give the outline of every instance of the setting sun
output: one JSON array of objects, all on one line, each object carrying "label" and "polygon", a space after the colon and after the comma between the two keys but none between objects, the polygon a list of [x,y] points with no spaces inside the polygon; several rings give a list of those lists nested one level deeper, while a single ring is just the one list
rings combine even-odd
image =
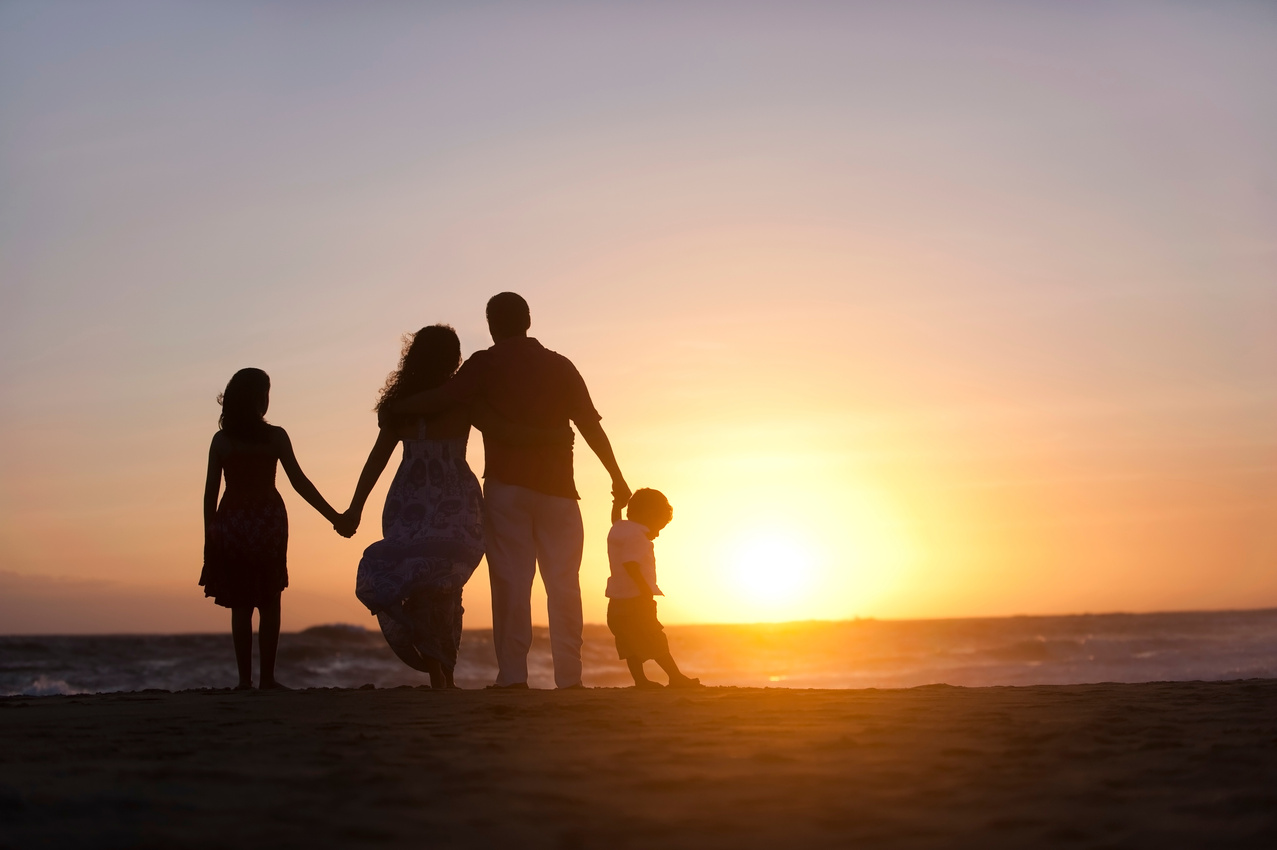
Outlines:
[{"label": "setting sun", "polygon": [[812,554],[796,535],[782,530],[761,530],[746,538],[730,551],[726,569],[734,578],[732,586],[735,593],[756,605],[788,605],[809,592],[812,583],[814,563]]}]

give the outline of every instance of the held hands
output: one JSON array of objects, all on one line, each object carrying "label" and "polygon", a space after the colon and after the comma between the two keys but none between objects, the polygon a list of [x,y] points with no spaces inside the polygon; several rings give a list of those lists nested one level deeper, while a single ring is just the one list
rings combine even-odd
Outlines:
[{"label": "held hands", "polygon": [[343,537],[347,538],[351,538],[356,532],[361,520],[360,512],[357,512],[352,509],[348,509],[345,513],[339,514],[333,523],[333,527],[336,532]]},{"label": "held hands", "polygon": [[632,495],[631,491],[627,484],[622,480],[614,480],[612,492],[613,500],[611,515],[611,519],[614,524],[622,518],[622,510],[628,503]]}]

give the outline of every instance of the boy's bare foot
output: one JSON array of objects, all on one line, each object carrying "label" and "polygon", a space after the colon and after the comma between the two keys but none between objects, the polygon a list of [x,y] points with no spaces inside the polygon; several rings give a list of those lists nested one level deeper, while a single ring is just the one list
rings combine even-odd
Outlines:
[{"label": "boy's bare foot", "polygon": [[260,690],[274,690],[289,691],[293,689],[272,680],[268,682],[262,682],[260,686]]},{"label": "boy's bare foot", "polygon": [[670,679],[669,688],[705,688],[698,678],[687,677],[685,676],[679,679]]},{"label": "boy's bare foot", "polygon": [[643,679],[635,682],[634,688],[639,689],[663,689],[665,686],[657,682],[647,679]]},{"label": "boy's bare foot", "polygon": [[239,682],[234,688],[235,691],[252,690],[255,688],[251,682]]}]

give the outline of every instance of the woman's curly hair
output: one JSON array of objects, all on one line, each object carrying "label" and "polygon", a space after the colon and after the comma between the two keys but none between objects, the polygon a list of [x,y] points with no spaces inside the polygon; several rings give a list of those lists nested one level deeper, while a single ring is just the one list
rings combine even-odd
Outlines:
[{"label": "woman's curly hair", "polygon": [[462,362],[459,338],[451,325],[437,324],[422,328],[414,334],[404,336],[400,362],[397,369],[389,374],[374,409],[380,411],[391,402],[427,389],[438,387],[448,380],[457,370]]},{"label": "woman's curly hair", "polygon": [[266,442],[269,438],[269,424],[263,419],[268,403],[271,379],[262,369],[246,368],[236,372],[229,381],[224,391],[216,397],[221,409],[218,428],[234,439],[249,442]]}]

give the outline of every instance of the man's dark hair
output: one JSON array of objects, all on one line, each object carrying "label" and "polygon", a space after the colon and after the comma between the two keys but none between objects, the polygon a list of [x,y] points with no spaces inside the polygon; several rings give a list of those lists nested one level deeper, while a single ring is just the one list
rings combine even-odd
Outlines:
[{"label": "man's dark hair", "polygon": [[672,518],[673,510],[665,495],[656,489],[643,488],[634,492],[628,503],[627,517],[632,518],[636,516],[667,516]]},{"label": "man's dark hair", "polygon": [[490,330],[496,335],[505,336],[517,335],[526,332],[530,326],[530,310],[526,301],[519,295],[513,292],[501,292],[494,296],[487,302],[486,315]]}]

